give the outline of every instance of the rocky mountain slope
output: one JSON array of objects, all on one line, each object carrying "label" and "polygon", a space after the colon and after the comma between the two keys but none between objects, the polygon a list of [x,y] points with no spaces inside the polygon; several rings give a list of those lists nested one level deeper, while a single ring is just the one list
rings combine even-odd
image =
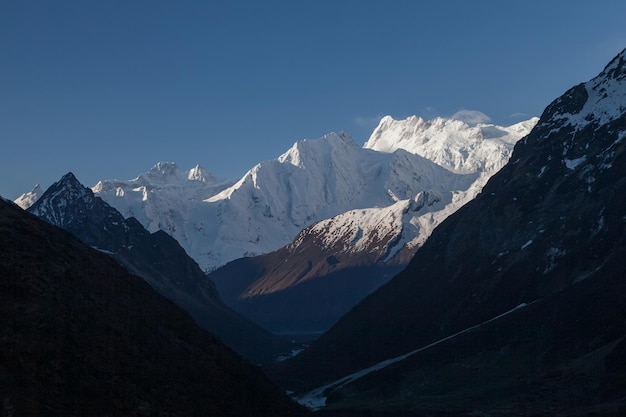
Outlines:
[{"label": "rocky mountain slope", "polygon": [[217,335],[237,352],[256,363],[270,363],[276,354],[289,350],[288,343],[242,317],[224,304],[214,285],[172,237],[160,230],[150,233],[134,218],[125,219],[121,214],[80,183],[72,173],[68,173],[49,188],[28,210],[47,222],[66,229],[89,245],[113,257],[130,272],[144,279],[159,293],[187,311],[199,325]]},{"label": "rocky mountain slope", "polygon": [[[226,303],[247,317],[274,332],[319,334],[327,329],[353,306],[370,293],[386,282],[406,265],[414,251],[405,246],[414,229],[409,223],[424,202],[405,200],[384,208],[373,208],[350,211],[317,223],[301,231],[292,243],[276,251],[255,257],[245,257],[231,262],[209,274],[209,278],[215,282]],[[429,203],[427,194],[426,210],[439,202],[435,197]],[[428,227],[433,224],[429,222],[424,226]]]},{"label": "rocky mountain slope", "polygon": [[573,87],[547,107],[533,131],[515,147],[510,163],[488,181],[481,194],[443,222],[401,273],[359,304],[308,349],[285,364],[282,376],[303,391],[299,399],[311,405],[328,409],[373,410],[420,415],[622,415],[626,410],[626,296],[626,263],[626,67],[626,51],[621,52],[594,80]]},{"label": "rocky mountain slope", "polygon": [[13,204],[0,199],[0,338],[0,387],[2,416],[172,416],[298,416],[306,414],[264,377],[260,371],[239,357],[210,334],[198,328],[184,312],[160,296],[140,278],[130,274],[110,257],[84,244],[69,233],[42,221]]}]

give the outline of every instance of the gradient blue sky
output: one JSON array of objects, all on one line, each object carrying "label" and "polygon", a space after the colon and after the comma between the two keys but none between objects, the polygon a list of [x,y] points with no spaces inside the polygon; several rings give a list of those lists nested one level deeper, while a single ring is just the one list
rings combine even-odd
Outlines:
[{"label": "gradient blue sky", "polygon": [[299,139],[316,138],[330,131],[346,131],[362,145],[382,115],[403,118],[414,114],[427,118],[451,115],[462,109],[483,111],[494,123],[508,125],[542,112],[546,105],[573,85],[595,76],[609,60],[626,46],[626,1],[378,1],[358,0],[226,1],[5,0],[0,3],[0,195],[12,200],[38,183],[46,187],[70,170],[86,185],[92,186],[100,179],[131,179],[159,161],[173,161],[186,170],[198,163],[222,178],[238,178],[259,161],[277,157]]}]

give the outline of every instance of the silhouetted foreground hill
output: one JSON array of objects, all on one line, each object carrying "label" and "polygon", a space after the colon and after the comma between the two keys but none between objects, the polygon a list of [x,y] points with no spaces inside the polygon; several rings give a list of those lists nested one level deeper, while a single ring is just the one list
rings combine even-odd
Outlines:
[{"label": "silhouetted foreground hill", "polygon": [[128,273],[111,258],[85,245],[69,233],[40,220],[12,204],[0,199],[0,406],[4,416],[297,416],[306,414],[281,392],[258,370],[200,328],[180,309],[160,296],[143,280]]},{"label": "silhouetted foreground hill", "polygon": [[174,238],[161,230],[151,234],[134,218],[125,219],[120,213],[79,182],[72,173],[68,173],[46,190],[44,194],[27,210],[43,220],[71,232],[85,243],[112,256],[131,273],[144,279],[160,294],[189,313],[199,326],[217,336],[238,353],[255,363],[270,364],[279,353],[289,352],[290,346],[288,342],[260,327],[225,305],[212,282],[202,271],[196,262],[190,258]]}]

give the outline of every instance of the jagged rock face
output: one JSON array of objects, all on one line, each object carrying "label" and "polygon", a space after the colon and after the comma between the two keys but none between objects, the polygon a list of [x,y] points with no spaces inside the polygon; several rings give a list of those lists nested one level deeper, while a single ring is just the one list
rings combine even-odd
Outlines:
[{"label": "jagged rock face", "polygon": [[[386,359],[396,357],[437,341],[447,341],[336,391],[328,400],[339,406],[384,407],[384,403],[424,412],[486,413],[496,415],[516,414],[525,409],[532,413],[615,412],[624,411],[626,390],[624,362],[616,359],[624,352],[626,301],[624,295],[626,268],[623,258],[626,252],[626,51],[615,58],[597,78],[573,88],[547,107],[535,129],[516,146],[510,162],[488,182],[479,196],[440,224],[404,271],[357,306],[307,350],[287,364],[285,374],[309,382],[309,387],[339,378]],[[491,320],[518,306],[529,305],[502,320]]]},{"label": "jagged rock face", "polygon": [[80,183],[70,172],[50,187],[28,211],[53,224],[69,231],[89,245],[110,255],[123,265],[128,271],[141,277],[161,294],[187,311],[200,326],[216,334],[240,354],[257,363],[269,363],[277,353],[288,348],[287,343],[240,316],[225,305],[221,299],[214,284],[171,236],[160,230],[150,234],[135,218],[125,219],[121,214]]},{"label": "jagged rock face", "polygon": [[140,415],[167,416],[175,415],[198,416],[297,416],[305,414],[263,376],[258,369],[236,355],[213,336],[198,328],[183,311],[161,297],[141,279],[128,273],[111,258],[87,246],[69,233],[40,220],[2,199],[0,203],[0,325],[2,342],[0,346],[0,386],[2,415],[29,416],[117,416]]}]

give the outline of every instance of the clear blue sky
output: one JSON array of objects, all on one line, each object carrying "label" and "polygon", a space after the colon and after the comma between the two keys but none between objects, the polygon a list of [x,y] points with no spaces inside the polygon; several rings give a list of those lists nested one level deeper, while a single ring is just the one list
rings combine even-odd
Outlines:
[{"label": "clear blue sky", "polygon": [[460,110],[480,110],[495,123],[509,125],[531,115],[539,115],[547,104],[571,86],[595,76],[613,56],[626,47],[626,1],[616,1],[407,1],[329,0],[251,1],[5,0],[0,2],[0,195],[12,199],[39,183],[46,187],[70,170],[86,185],[92,186],[100,179],[131,179],[159,161],[173,161],[187,169],[198,163],[222,178],[238,178],[259,161],[277,157],[299,139],[319,137],[329,131],[346,131],[362,145],[380,117],[389,114],[400,119],[414,114],[427,118],[451,115]]}]

